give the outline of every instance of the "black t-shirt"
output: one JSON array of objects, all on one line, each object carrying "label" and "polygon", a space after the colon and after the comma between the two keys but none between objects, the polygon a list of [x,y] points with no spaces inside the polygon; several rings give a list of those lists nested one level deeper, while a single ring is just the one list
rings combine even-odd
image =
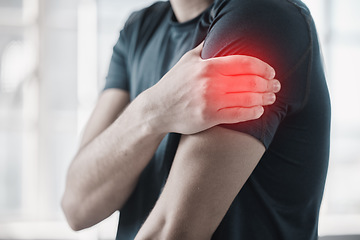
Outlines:
[{"label": "black t-shirt", "polygon": [[[236,124],[221,126],[251,135],[264,144],[266,151],[255,169],[233,202],[212,238],[224,240],[317,240],[318,215],[327,171],[329,150],[330,102],[323,70],[315,26],[307,8],[300,0],[217,0],[198,17],[184,23],[177,23],[169,2],[158,2],[147,8],[132,14],[126,23],[114,48],[105,88],[119,88],[129,91],[132,100],[140,93],[155,84],[181,57],[184,53],[193,48],[205,39],[202,58],[209,58],[234,54],[247,55],[257,57],[273,66],[282,85],[282,90],[278,93],[276,103],[265,108],[265,113],[260,119]],[[177,149],[180,135],[175,133],[170,133],[165,137],[148,165],[144,170],[133,193],[121,210],[117,239],[128,240],[133,239],[155,203],[165,183]]]}]

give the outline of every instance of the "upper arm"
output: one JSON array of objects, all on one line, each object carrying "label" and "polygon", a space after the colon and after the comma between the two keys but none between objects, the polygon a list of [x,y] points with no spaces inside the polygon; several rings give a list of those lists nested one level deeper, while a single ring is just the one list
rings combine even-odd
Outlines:
[{"label": "upper arm", "polygon": [[248,178],[259,161],[265,150],[263,144],[251,136],[245,134],[219,127],[215,127],[194,135],[182,136],[170,173],[164,189],[155,207],[144,225],[146,229],[141,229],[145,232],[157,231],[157,227],[162,225],[162,229],[165,239],[209,239],[214,232],[226,213],[232,202]]},{"label": "upper arm", "polygon": [[195,135],[185,136],[182,137],[168,180],[169,185],[165,191],[169,191],[168,195],[169,199],[168,204],[175,206],[168,209],[175,216],[185,223],[191,218],[192,230],[198,229],[208,234],[213,233],[221,221],[236,196],[252,172],[259,161],[265,150],[263,144],[250,135],[234,131],[219,127],[215,127]]},{"label": "upper arm", "polygon": [[101,93],[98,100],[96,105],[88,121],[84,130],[80,145],[80,149],[86,145],[103,131],[114,122],[121,112],[122,112],[129,102],[129,94],[127,91],[119,89],[107,89]]}]

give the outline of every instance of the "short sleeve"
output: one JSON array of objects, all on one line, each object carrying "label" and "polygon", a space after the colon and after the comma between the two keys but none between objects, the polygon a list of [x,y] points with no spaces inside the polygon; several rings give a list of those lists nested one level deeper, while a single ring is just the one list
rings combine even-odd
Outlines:
[{"label": "short sleeve", "polygon": [[[296,6],[286,1],[273,1],[246,0],[242,1],[217,1],[211,14],[211,25],[203,47],[202,56],[205,59],[229,55],[244,55],[256,57],[268,63],[273,66],[276,72],[276,77],[281,83],[282,87],[281,91],[277,94],[277,100],[273,105],[265,107],[265,111],[262,117],[256,120],[234,124],[225,124],[220,126],[237,131],[249,134],[263,143],[266,148],[268,148],[273,139],[280,124],[288,116],[294,113],[300,109],[306,97],[306,93],[308,77],[308,70],[310,58],[309,48],[311,43],[306,20],[301,12]],[[280,5],[280,2],[285,3]]]},{"label": "short sleeve", "polygon": [[113,48],[113,51],[110,63],[105,85],[104,90],[111,88],[115,88],[124,90],[129,91],[129,81],[127,65],[127,43],[124,30],[121,30],[119,38],[117,42]]}]

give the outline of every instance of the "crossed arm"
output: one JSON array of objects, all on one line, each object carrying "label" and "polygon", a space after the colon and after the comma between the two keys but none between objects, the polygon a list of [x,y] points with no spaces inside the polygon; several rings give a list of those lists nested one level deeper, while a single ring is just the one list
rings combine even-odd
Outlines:
[{"label": "crossed arm", "polygon": [[162,138],[168,132],[184,133],[179,147],[165,188],[155,207],[139,233],[136,239],[209,239],[220,222],[234,198],[256,165],[264,151],[262,144],[250,136],[215,126],[221,123],[234,123],[258,118],[262,113],[262,106],[272,104],[275,100],[274,92],[279,91],[279,82],[273,79],[275,73],[271,67],[257,59],[243,56],[233,56],[202,61],[200,57],[201,46],[185,55],[174,68],[170,70],[158,84],[141,94],[122,111],[129,102],[129,94],[122,90],[106,90],[102,95],[85,131],[81,146],[68,171],[66,187],[62,202],[62,207],[70,225],[75,231],[94,225],[122,207],[132,192],[139,176],[151,158]]}]

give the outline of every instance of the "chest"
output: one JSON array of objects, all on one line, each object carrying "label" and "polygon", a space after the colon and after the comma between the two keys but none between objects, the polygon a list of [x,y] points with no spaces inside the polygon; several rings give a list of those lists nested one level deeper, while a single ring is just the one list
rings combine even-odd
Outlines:
[{"label": "chest", "polygon": [[166,26],[161,26],[150,35],[147,39],[141,39],[140,35],[138,41],[139,43],[135,49],[133,49],[131,62],[129,65],[130,91],[131,100],[133,99],[143,91],[156,84],[180,59],[185,53],[193,48],[194,42],[194,38],[197,34],[194,35],[194,31],[176,31],[170,26],[163,24]]}]

